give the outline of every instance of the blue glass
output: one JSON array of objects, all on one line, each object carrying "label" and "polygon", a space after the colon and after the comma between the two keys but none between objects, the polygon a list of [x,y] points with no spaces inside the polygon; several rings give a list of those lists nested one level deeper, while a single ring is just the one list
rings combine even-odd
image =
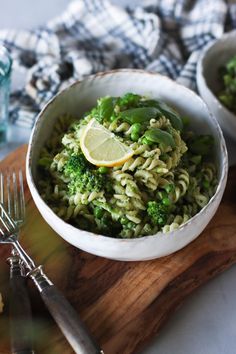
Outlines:
[{"label": "blue glass", "polygon": [[2,144],[6,142],[7,138],[8,116],[9,99],[10,87],[10,78],[11,74],[12,60],[9,53],[5,47],[1,46],[0,47],[0,144]]}]

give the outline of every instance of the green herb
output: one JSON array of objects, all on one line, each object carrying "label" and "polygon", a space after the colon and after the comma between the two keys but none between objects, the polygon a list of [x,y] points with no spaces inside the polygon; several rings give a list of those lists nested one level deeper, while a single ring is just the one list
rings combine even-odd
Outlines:
[{"label": "green herb", "polygon": [[130,124],[139,123],[147,123],[151,120],[149,119],[155,119],[157,116],[158,112],[159,112],[157,108],[153,107],[142,107],[138,108],[135,108],[123,111],[120,114],[120,118]]},{"label": "green herb", "polygon": [[152,141],[149,140],[145,137],[144,136],[141,140],[142,144],[152,145],[153,144]]},{"label": "green herb", "polygon": [[146,105],[154,107],[158,110],[158,117],[165,116],[169,119],[173,127],[177,130],[182,131],[183,127],[183,123],[178,113],[173,109],[163,102],[162,102],[155,100],[145,100],[141,103],[144,105]]},{"label": "green herb", "polygon": [[121,110],[125,108],[125,109],[133,107],[137,107],[141,98],[141,96],[136,94],[130,93],[126,93],[125,95],[119,98],[117,103]]},{"label": "green herb", "polygon": [[112,120],[111,117],[114,118],[113,114],[114,112],[114,108],[118,98],[107,96],[98,100],[98,104],[96,108],[93,111],[92,109],[92,114],[96,119],[99,123],[103,123],[103,122]]},{"label": "green herb", "polygon": [[175,141],[172,135],[169,133],[158,128],[152,128],[148,130],[147,130],[144,135],[147,140],[154,143],[158,143],[167,146],[175,147]]}]

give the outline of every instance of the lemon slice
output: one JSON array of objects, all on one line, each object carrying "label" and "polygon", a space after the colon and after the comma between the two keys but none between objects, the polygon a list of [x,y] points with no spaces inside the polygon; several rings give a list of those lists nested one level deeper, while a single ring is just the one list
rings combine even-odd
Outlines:
[{"label": "lemon slice", "polygon": [[133,155],[134,151],[124,144],[118,140],[114,133],[110,132],[110,131],[100,124],[93,118],[88,124],[85,128],[82,134],[80,141],[81,149],[87,160],[91,163],[97,166],[104,166],[111,167],[120,165],[124,163]]}]

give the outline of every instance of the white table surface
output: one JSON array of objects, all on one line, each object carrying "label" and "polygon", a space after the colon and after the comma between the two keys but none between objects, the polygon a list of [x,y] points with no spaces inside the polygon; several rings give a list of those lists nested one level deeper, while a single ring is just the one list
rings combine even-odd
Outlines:
[{"label": "white table surface", "polygon": [[[164,327],[158,337],[154,339],[152,344],[142,352],[145,354],[236,354],[236,348],[236,266],[233,267],[203,286],[192,294],[188,298],[180,309],[175,313]],[[27,28],[34,27],[43,23],[54,16],[60,14],[69,2],[69,0],[42,0],[38,1],[28,0],[0,0],[0,28]],[[9,143],[0,149],[0,157],[1,159],[8,153],[23,143],[28,141],[30,133],[28,130],[14,127],[10,127],[9,136]],[[229,143],[229,150],[231,161],[236,162],[236,144]],[[122,4],[127,3],[129,0],[114,0],[114,2]],[[133,4],[141,1],[135,0]]]}]

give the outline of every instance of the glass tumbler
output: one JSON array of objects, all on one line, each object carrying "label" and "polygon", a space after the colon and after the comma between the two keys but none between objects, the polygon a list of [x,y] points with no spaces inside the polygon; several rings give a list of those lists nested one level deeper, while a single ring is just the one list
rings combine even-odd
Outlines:
[{"label": "glass tumbler", "polygon": [[6,142],[7,138],[8,116],[9,97],[10,91],[10,78],[11,74],[12,60],[8,51],[5,47],[0,45],[0,145],[4,144]]}]

